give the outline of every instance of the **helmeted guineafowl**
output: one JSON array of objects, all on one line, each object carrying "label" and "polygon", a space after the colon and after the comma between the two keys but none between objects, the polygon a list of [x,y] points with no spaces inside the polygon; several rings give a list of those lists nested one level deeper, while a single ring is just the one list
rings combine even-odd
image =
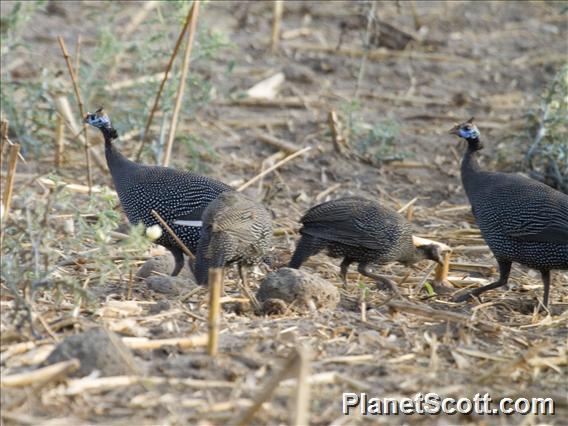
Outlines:
[{"label": "helmeted guineafowl", "polygon": [[[117,131],[112,127],[110,119],[101,108],[94,113],[88,113],[85,118],[85,122],[101,130],[105,141],[105,155],[117,193],[125,213],[130,223],[137,224],[142,222],[147,228],[158,223],[150,210],[155,210],[168,224],[174,232],[192,252],[196,251],[201,231],[201,216],[207,205],[221,193],[233,190],[228,185],[207,177],[166,167],[143,165],[129,160],[116,149],[112,141],[118,137]],[[183,267],[183,251],[166,231],[154,242],[167,248],[174,255],[175,265],[172,275],[177,275]]]},{"label": "helmeted guineafowl", "polygon": [[218,196],[205,210],[202,217],[203,224],[202,233],[198,246],[194,271],[197,283],[203,285],[207,284],[209,268],[222,268],[236,262],[239,268],[239,273],[244,286],[248,291],[247,274],[246,267],[258,264],[265,259],[271,246],[272,232],[272,222],[270,214],[263,205],[240,193],[234,192],[225,192]]},{"label": "helmeted guineafowl", "polygon": [[340,268],[340,273],[344,286],[347,282],[347,272],[351,263],[357,262],[360,273],[388,286],[397,291],[393,282],[370,271],[370,264],[380,265],[396,261],[409,266],[422,259],[430,259],[443,264],[439,245],[431,244],[415,247],[412,236],[412,227],[400,214],[376,202],[359,197],[348,197],[327,202],[314,206],[302,217],[301,222],[303,226],[300,230],[301,236],[289,265],[292,268],[299,268],[306,259],[325,249],[330,257],[343,258]]},{"label": "helmeted guineafowl", "polygon": [[486,171],[480,169],[477,159],[478,152],[483,147],[480,141],[480,132],[474,124],[473,119],[453,127],[449,132],[466,140],[468,145],[461,164],[461,178],[475,218],[484,239],[499,263],[500,277],[498,281],[458,296],[457,301],[467,300],[471,296],[478,296],[485,291],[506,285],[513,261],[541,271],[544,286],[543,306],[548,304],[550,281],[550,271],[554,269],[568,269],[568,196],[544,184],[521,175]]}]

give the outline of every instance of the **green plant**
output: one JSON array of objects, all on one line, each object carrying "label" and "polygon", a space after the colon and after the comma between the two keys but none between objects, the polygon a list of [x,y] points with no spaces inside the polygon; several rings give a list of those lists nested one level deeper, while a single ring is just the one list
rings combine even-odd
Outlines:
[{"label": "green plant", "polygon": [[[56,186],[43,195],[39,194],[33,189],[28,189],[18,195],[18,204],[12,211],[9,223],[5,224],[0,276],[2,283],[18,302],[20,306],[32,312],[34,300],[47,297],[57,304],[66,299],[78,306],[81,302],[89,303],[96,300],[85,284],[88,279],[91,286],[105,287],[110,282],[125,283],[129,280],[134,260],[143,256],[152,242],[146,237],[143,225],[132,227],[127,238],[117,243],[113,241],[112,234],[122,217],[114,208],[116,202],[114,194],[109,192],[94,193],[77,210],[77,195],[63,186]],[[57,182],[57,177],[50,178]]]},{"label": "green plant", "polygon": [[525,159],[531,176],[568,194],[568,67],[567,63],[559,71],[543,95],[538,109],[531,111],[528,115],[529,134],[531,135],[531,142],[526,152]]},{"label": "green plant", "polygon": [[218,158],[218,156],[214,149],[202,138],[191,133],[189,134],[185,134],[179,137],[178,141],[185,146],[189,161],[186,162],[185,168],[190,171],[197,173],[207,173],[210,169],[207,163],[200,161],[201,158],[204,154],[209,160]]},{"label": "green plant", "polygon": [[[191,2],[166,2],[157,4],[156,13],[149,15],[136,29],[135,36],[123,37],[117,29],[115,18],[124,6],[113,1],[105,5],[105,13],[101,16],[100,9],[94,8],[85,10],[86,17],[99,23],[95,38],[97,42],[94,47],[82,46],[78,81],[86,110],[102,106],[109,110],[120,132],[143,130],[152,105],[148,100],[154,98],[161,79],[160,74],[168,60],[178,31],[185,19]],[[53,94],[65,88],[71,106],[78,114],[74,97],[69,89],[67,72],[57,76],[58,71],[65,70],[63,58],[55,58],[53,66],[46,66],[42,74],[26,79],[15,79],[6,71],[1,71],[2,85],[1,104],[2,112],[10,122],[10,131],[22,146],[23,151],[29,159],[45,157],[52,148],[56,113],[53,103]],[[235,47],[225,34],[208,29],[203,25],[199,25],[196,43],[192,53],[192,60],[186,88],[187,92],[182,109],[184,118],[193,117],[210,102],[213,85],[211,78],[207,73],[208,67],[199,65],[214,60],[222,50],[229,51]],[[32,2],[16,2],[8,14],[2,17],[2,63],[11,61],[15,46],[22,46],[21,33],[24,24],[44,7],[45,1]],[[156,132],[156,128],[169,126],[168,114],[172,111],[178,84],[181,57],[177,56],[158,107],[163,117],[157,117],[151,130],[153,134],[146,146],[144,162],[152,162],[160,158],[166,132]],[[113,90],[113,84],[131,78],[135,83]],[[129,156],[138,147],[136,143],[122,147]],[[229,60],[226,73],[231,73],[234,62]],[[176,31],[163,31],[164,26],[174,27]],[[202,14],[206,12],[206,4],[202,4]],[[178,131],[176,136],[183,135],[182,131]],[[74,57],[74,48],[69,51]]]},{"label": "green plant", "polygon": [[373,163],[382,163],[397,160],[401,160],[412,155],[398,149],[398,140],[400,137],[400,126],[395,120],[383,120],[373,124],[366,123],[361,117],[362,104],[357,100],[352,100],[342,104],[340,108],[342,120],[345,124],[345,128],[346,135],[351,145],[360,156]]},{"label": "green plant", "polygon": [[[92,289],[129,282],[135,260],[143,256],[150,245],[142,226],[130,228],[128,238],[117,242],[112,236],[119,223],[125,220],[123,214],[116,209],[116,194],[109,192],[96,192],[89,196],[73,193],[59,185],[43,192],[34,184],[25,188],[16,187],[10,217],[3,234],[0,278],[3,289],[11,293],[18,304],[27,310],[29,319],[34,309],[34,301],[44,297],[57,304],[65,300],[78,306],[95,300]],[[76,19],[88,19],[96,23],[96,33],[89,34],[97,44],[82,44],[78,80],[85,107],[89,111],[101,105],[110,111],[114,122],[121,134],[143,129],[164,70],[179,30],[187,14],[191,2],[159,2],[153,12],[127,37],[119,29],[114,19],[125,6],[116,2],[107,2],[102,15],[100,7],[84,8],[84,15]],[[46,58],[42,72],[25,77],[12,74],[3,66],[0,72],[2,81],[1,102],[2,115],[10,121],[10,137],[20,144],[28,162],[52,157],[57,112],[53,100],[56,95],[65,94],[79,122],[79,113],[62,57]],[[209,73],[208,63],[215,60],[221,50],[234,47],[223,34],[211,31],[200,24],[189,73],[183,107],[183,119],[192,118],[210,102],[215,81]],[[23,29],[47,3],[14,2],[8,13],[2,16],[2,64],[9,63],[20,55],[26,57],[27,47],[22,40]],[[149,162],[160,157],[164,138],[167,134],[178,84],[182,56],[178,56],[164,90],[143,161]],[[202,172],[205,168],[202,159],[207,158],[207,163],[216,159],[215,152],[200,137],[181,129],[176,136],[183,152],[188,152],[189,161],[181,160],[179,166]],[[80,182],[84,175],[84,161],[79,144],[68,144],[67,149],[75,152],[79,161],[64,166],[65,179]],[[139,139],[135,137],[134,142],[122,141],[120,147],[129,157],[136,151]],[[235,59],[228,59],[225,74],[230,74],[235,64]],[[75,65],[75,48],[69,43],[72,61]],[[72,139],[71,132],[66,128],[66,139]],[[128,83],[118,88],[115,83]],[[41,168],[46,167],[46,161],[41,161]],[[51,180],[58,181],[58,176],[51,176]]]}]

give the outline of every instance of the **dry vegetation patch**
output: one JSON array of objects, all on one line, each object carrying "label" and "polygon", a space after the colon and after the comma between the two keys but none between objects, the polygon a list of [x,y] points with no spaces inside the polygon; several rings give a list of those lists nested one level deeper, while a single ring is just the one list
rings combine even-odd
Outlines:
[{"label": "dry vegetation patch", "polygon": [[[366,392],[372,396],[398,398],[429,392],[456,398],[489,392],[494,400],[506,397],[552,397],[557,405],[555,417],[379,417],[381,423],[564,424],[568,413],[566,404],[568,275],[557,271],[552,282],[550,315],[535,309],[543,290],[539,274],[514,265],[509,287],[483,294],[483,303],[456,304],[449,301],[453,292],[495,279],[496,264],[473,219],[458,175],[462,147],[446,134],[453,123],[475,115],[486,141],[484,168],[526,172],[566,191],[566,4],[559,2],[285,2],[275,34],[273,17],[279,13],[270,2],[210,2],[201,5],[183,98],[177,97],[184,53],[182,44],[157,108],[153,109],[156,94],[189,9],[190,3],[134,2],[3,2],[2,6],[2,118],[8,121],[2,132],[2,189],[13,186],[9,211],[4,204],[2,221],[1,330],[2,420],[5,424],[227,424],[240,421],[256,424],[303,423],[308,410],[310,424],[363,424],[362,416],[344,417],[341,413],[341,392]],[[195,286],[188,274],[172,281],[167,275],[171,266],[141,228],[126,226],[105,165],[101,141],[89,132],[83,134],[75,96],[56,36],[63,36],[86,110],[105,105],[120,133],[119,150],[135,159],[146,127],[146,142],[140,156],[145,163],[163,163],[172,117],[180,112],[170,164],[215,177],[264,202],[273,214],[275,227],[273,260],[251,277],[256,289],[265,275],[287,264],[297,239],[298,219],[309,206],[343,195],[366,195],[404,212],[416,227],[416,235],[449,244],[453,250],[444,289],[434,286],[434,273],[427,261],[411,269],[389,264],[381,271],[398,284],[406,300],[393,300],[366,278],[350,272],[348,289],[341,288],[338,262],[322,255],[311,258],[302,269],[334,284],[341,300],[334,309],[300,311],[273,302],[266,316],[256,315],[238,289],[236,269],[228,271],[223,296],[219,356],[207,357],[207,289]],[[45,363],[56,346],[97,326],[116,334],[133,358],[119,373],[74,377],[88,348]],[[90,149],[92,188],[87,179],[85,142]]]}]

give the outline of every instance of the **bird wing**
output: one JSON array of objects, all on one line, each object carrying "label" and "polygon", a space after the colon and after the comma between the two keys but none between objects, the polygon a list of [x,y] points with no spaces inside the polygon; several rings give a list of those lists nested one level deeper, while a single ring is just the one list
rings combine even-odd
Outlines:
[{"label": "bird wing", "polygon": [[[568,195],[555,190],[548,186],[535,180],[518,175],[503,175],[507,177],[499,182],[504,185],[493,189],[493,193],[501,193],[505,195],[500,198],[500,212],[508,217],[501,220],[505,229],[505,233],[512,238],[524,241],[559,243],[568,243]],[[512,221],[510,215],[514,215]]]},{"label": "bird wing", "polygon": [[387,209],[379,207],[377,203],[360,197],[347,197],[342,199],[334,200],[318,205],[310,209],[301,220],[303,227],[302,232],[325,240],[352,246],[368,248],[374,250],[384,250],[396,242],[400,235],[400,225],[398,217]]},{"label": "bird wing", "polygon": [[379,249],[380,247],[372,235],[360,232],[354,232],[353,229],[341,229],[341,223],[336,222],[332,223],[328,222],[329,227],[324,224],[311,224],[302,228],[301,232],[327,241],[331,241],[351,246],[364,247],[371,249]]},{"label": "bird wing", "polygon": [[513,229],[509,230],[508,235],[513,238],[525,241],[563,243],[568,244],[568,201],[564,210],[553,205],[549,205],[534,213],[532,220],[523,223]]},{"label": "bird wing", "polygon": [[321,223],[332,223],[351,220],[355,216],[363,210],[373,208],[373,202],[360,197],[348,197],[340,199],[328,201],[315,206],[308,210],[301,219],[302,224],[306,224],[314,222]]},{"label": "bird wing", "polygon": [[250,225],[256,218],[255,212],[250,210],[225,210],[216,214],[213,219],[212,222],[217,230],[221,231],[225,230],[229,230],[240,227],[244,225],[250,226]]},{"label": "bird wing", "polygon": [[542,229],[538,232],[523,232],[513,233],[509,234],[510,237],[525,241],[542,242],[551,242],[568,244],[568,229],[563,229],[551,227]]},{"label": "bird wing", "polygon": [[205,210],[207,206],[201,206],[196,208],[188,214],[182,215],[175,218],[174,224],[183,226],[202,227],[202,215]]}]

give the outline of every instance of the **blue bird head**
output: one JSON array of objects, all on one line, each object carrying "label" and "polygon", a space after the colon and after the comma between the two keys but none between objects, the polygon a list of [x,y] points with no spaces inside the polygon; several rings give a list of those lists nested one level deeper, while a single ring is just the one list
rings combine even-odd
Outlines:
[{"label": "blue bird head", "polygon": [[84,118],[84,122],[94,127],[99,129],[103,134],[106,140],[111,141],[117,138],[118,134],[116,130],[112,127],[111,122],[109,118],[101,107],[94,112],[96,113],[87,113]]},{"label": "blue bird head", "polygon": [[102,106],[94,112],[96,113],[87,113],[84,119],[85,123],[86,123],[96,128],[101,129],[111,129],[111,122],[109,118],[103,110]]},{"label": "blue bird head", "polygon": [[480,133],[477,127],[473,124],[474,118],[472,117],[467,121],[463,123],[456,125],[451,129],[449,131],[450,134],[454,134],[466,140],[471,141],[479,139]]}]

